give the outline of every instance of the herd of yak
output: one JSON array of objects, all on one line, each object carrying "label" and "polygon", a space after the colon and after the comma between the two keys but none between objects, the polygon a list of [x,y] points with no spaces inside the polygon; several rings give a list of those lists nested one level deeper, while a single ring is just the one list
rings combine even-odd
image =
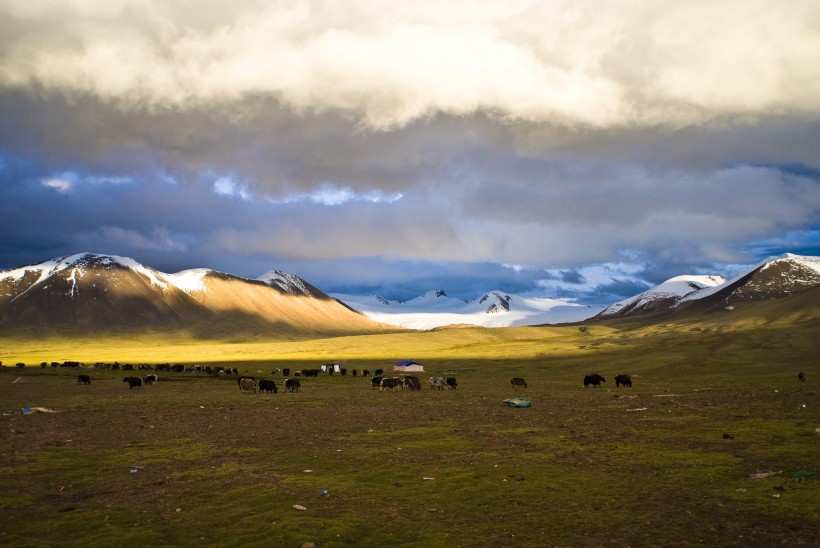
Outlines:
[{"label": "herd of yak", "polygon": [[[371,386],[382,390],[389,389],[421,390],[421,383],[417,376],[405,375],[398,377],[385,377],[383,369],[376,369],[371,379]],[[218,375],[237,375],[237,383],[242,393],[255,393],[259,392],[278,393],[278,388],[275,381],[267,379],[258,379],[252,376],[238,376],[236,369],[218,369]],[[158,374],[152,373],[143,377],[135,376],[126,376],[122,381],[132,388],[155,384],[158,380]],[[429,377],[430,389],[457,389],[457,379],[454,377]],[[315,377],[324,372],[332,375],[334,371],[340,370],[329,363],[318,369],[304,369],[294,372],[294,377]],[[595,373],[584,376],[584,387],[600,387],[606,380],[602,375]],[[290,392],[302,391],[300,378],[284,378],[284,388]],[[621,374],[615,377],[616,387],[632,387],[631,375]],[[521,377],[513,377],[510,384],[514,388],[529,388],[526,380]],[[91,384],[91,377],[85,373],[77,376],[77,384]],[[286,377],[290,375],[290,369],[277,369],[270,372],[274,375],[281,373]],[[366,369],[362,371],[362,377],[370,377],[370,371]],[[805,380],[805,376],[801,372],[800,381]],[[346,371],[343,367],[340,374],[345,375]],[[354,368],[353,377],[359,373]]]},{"label": "herd of yak", "polygon": [[[216,373],[220,376],[229,375],[236,375],[240,390],[244,393],[255,393],[259,392],[278,393],[278,388],[274,380],[258,379],[251,376],[238,376],[236,369],[219,368]],[[408,375],[400,377],[384,377],[383,369],[376,369],[371,379],[371,387],[392,390],[397,388],[409,390],[421,390],[421,383],[417,377]],[[122,380],[132,388],[155,384],[159,379],[157,374],[153,373],[143,377],[127,376]],[[457,381],[455,377],[429,377],[430,389],[457,389]],[[322,372],[332,374],[337,369],[323,365],[321,369],[305,369],[294,372],[294,377],[316,377]],[[585,388],[600,387],[606,380],[602,375],[595,373],[584,376],[583,383]],[[284,378],[284,388],[290,392],[302,391],[300,378]],[[616,387],[632,387],[632,377],[627,374],[620,374],[615,376]],[[529,388],[526,380],[521,377],[513,377],[510,382],[513,388]],[[85,373],[77,376],[77,384],[91,384],[91,377]],[[281,373],[287,377],[291,373],[290,369],[277,369],[272,370],[273,375]],[[802,370],[798,375],[799,382],[805,382],[807,377]],[[370,377],[370,373],[366,368],[362,373],[362,377]],[[340,372],[345,375],[346,371],[343,367]],[[354,368],[353,377],[359,373]]]}]

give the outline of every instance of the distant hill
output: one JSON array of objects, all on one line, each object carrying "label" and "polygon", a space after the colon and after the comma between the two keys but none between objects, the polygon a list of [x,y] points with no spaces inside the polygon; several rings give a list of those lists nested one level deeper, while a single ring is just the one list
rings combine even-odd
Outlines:
[{"label": "distant hill", "polygon": [[145,266],[130,258],[89,253],[81,253],[0,272],[0,332],[50,333],[55,332],[84,333],[166,329],[190,329],[204,336],[230,335],[239,333],[259,335],[281,332],[292,333],[345,333],[378,331],[386,328],[342,304],[300,278],[279,272],[264,280],[249,280],[207,269],[195,269],[168,275]]},{"label": "distant hill", "polygon": [[[609,306],[592,319],[597,320],[624,318],[680,317],[693,314],[725,312],[752,307],[771,310],[780,308],[783,315],[791,312],[783,307],[787,305],[797,313],[802,306],[809,306],[817,300],[814,296],[820,283],[820,258],[788,254],[767,259],[729,281],[713,276],[682,276],[673,278],[654,288]],[[773,302],[782,300],[776,307]]]}]

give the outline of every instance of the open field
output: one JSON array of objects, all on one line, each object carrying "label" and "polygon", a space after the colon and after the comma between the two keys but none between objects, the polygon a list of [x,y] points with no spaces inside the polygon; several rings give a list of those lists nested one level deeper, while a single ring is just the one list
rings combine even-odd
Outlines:
[{"label": "open field", "polygon": [[[319,546],[778,545],[815,545],[820,531],[820,485],[816,476],[792,477],[793,472],[817,472],[820,429],[816,329],[811,325],[755,327],[691,326],[591,326],[587,336],[575,327],[449,330],[298,341],[200,341],[167,335],[131,339],[3,341],[2,363],[75,360],[86,361],[222,363],[278,382],[279,394],[240,394],[235,379],[161,373],[158,385],[129,390],[123,372],[90,370],[91,386],[75,384],[77,370],[4,367],[0,373],[0,450],[0,546],[142,546],[151,545],[296,546],[311,540]],[[368,380],[338,375],[304,379],[302,393],[284,393],[282,377],[269,374],[274,367],[311,368],[331,359],[351,369],[376,368],[408,357],[426,363],[422,392],[371,390]],[[458,377],[458,390],[434,391],[425,386],[427,377],[441,374]],[[603,389],[583,389],[582,375],[596,371],[608,378]],[[512,409],[501,402],[519,394],[533,401],[531,409]],[[614,374],[632,373],[634,388],[615,388]],[[530,388],[513,391],[510,377],[525,376]],[[19,414],[21,408],[43,407],[59,412]],[[777,475],[756,479],[749,474],[770,471]],[[808,373],[808,383],[796,381],[800,370]]]}]

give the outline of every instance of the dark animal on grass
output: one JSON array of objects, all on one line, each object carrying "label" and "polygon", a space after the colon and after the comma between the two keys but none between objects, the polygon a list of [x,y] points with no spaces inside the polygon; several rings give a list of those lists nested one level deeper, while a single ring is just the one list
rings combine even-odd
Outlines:
[{"label": "dark animal on grass", "polygon": [[359,374],[358,373],[357,369],[353,369],[351,373],[353,377],[355,377]]},{"label": "dark animal on grass", "polygon": [[798,380],[801,382],[806,382],[807,377],[804,372],[800,371],[798,375]]},{"label": "dark animal on grass", "polygon": [[379,376],[375,376],[371,378],[371,385],[375,390],[375,388],[380,386],[382,379],[383,378]]},{"label": "dark animal on grass", "polygon": [[590,385],[594,387],[600,387],[602,382],[605,382],[605,378],[597,373],[596,374],[586,375],[584,378],[584,384],[585,388],[589,387]]},{"label": "dark animal on grass", "polygon": [[290,392],[301,391],[301,383],[299,379],[285,379],[285,388]]},{"label": "dark animal on grass", "polygon": [[363,369],[362,373],[362,377],[367,377],[370,375],[370,371],[367,369]]},{"label": "dark animal on grass", "polygon": [[290,370],[289,368],[285,368],[283,369],[282,370],[282,375],[286,377],[290,376]]},{"label": "dark animal on grass", "polygon": [[376,369],[374,373],[375,376],[383,376],[384,372],[384,370],[382,369]]},{"label": "dark animal on grass", "polygon": [[435,389],[440,390],[445,389],[447,386],[445,379],[441,377],[429,377],[429,381],[431,389]]},{"label": "dark animal on grass", "polygon": [[403,385],[406,390],[414,390],[421,391],[421,385],[420,381],[418,377],[412,376],[406,376],[403,380]]},{"label": "dark animal on grass", "polygon": [[445,381],[448,388],[453,390],[457,389],[457,381],[455,377],[447,377]]},{"label": "dark animal on grass", "polygon": [[123,379],[123,382],[125,382],[129,384],[129,389],[133,389],[135,387],[141,387],[142,385],[142,379],[138,377],[134,377],[128,376]]},{"label": "dark animal on grass", "polygon": [[89,375],[86,375],[82,374],[77,376],[77,384],[85,384],[90,385],[91,383],[91,379]]},{"label": "dark animal on grass", "polygon": [[620,387],[622,385],[625,387],[632,387],[632,383],[630,375],[626,374],[616,375],[615,379],[616,383],[616,387]]},{"label": "dark animal on grass", "polygon": [[145,376],[143,380],[145,385],[151,385],[155,384],[158,380],[158,376],[155,374],[150,374],[146,376]]},{"label": "dark animal on grass", "polygon": [[402,380],[396,377],[389,378],[382,378],[380,386],[380,390],[388,389],[392,390],[395,388],[403,385]]},{"label": "dark animal on grass", "polygon": [[511,379],[511,383],[512,387],[516,388],[520,387],[524,388],[527,388],[528,386],[524,378],[520,377],[514,377]]},{"label": "dark animal on grass", "polygon": [[274,380],[259,380],[259,391],[262,392],[274,393],[278,393],[278,389]]},{"label": "dark animal on grass", "polygon": [[239,383],[240,391],[243,393],[257,393],[257,384],[255,379],[245,377],[240,379]]}]

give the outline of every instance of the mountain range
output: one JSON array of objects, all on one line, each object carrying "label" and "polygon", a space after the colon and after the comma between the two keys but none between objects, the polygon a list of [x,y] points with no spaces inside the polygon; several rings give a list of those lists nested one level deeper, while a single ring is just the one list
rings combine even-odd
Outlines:
[{"label": "mountain range", "polygon": [[283,333],[364,333],[385,330],[383,326],[334,299],[299,277],[277,271],[269,272],[259,279],[250,280],[208,269],[194,269],[172,274],[166,274],[145,266],[130,258],[89,253],[81,253],[11,270],[0,272],[0,332],[68,332],[129,331],[145,329],[192,329],[197,334],[208,337],[240,332],[248,334]]},{"label": "mountain range", "polygon": [[454,299],[441,290],[434,290],[408,301],[391,301],[378,296],[329,295],[295,275],[273,270],[253,280],[208,269],[194,269],[172,274],[163,273],[125,257],[88,253],[82,253],[0,272],[0,333],[50,334],[61,333],[131,332],[142,330],[186,329],[201,337],[280,334],[303,336],[381,332],[401,327],[424,330],[461,324],[497,327],[603,321],[639,318],[659,319],[701,314],[725,314],[740,308],[765,306],[769,314],[785,314],[820,305],[820,257],[785,255],[768,259],[728,281],[718,276],[692,275],[677,276],[649,290],[606,307],[584,305],[557,299],[523,296],[493,290],[471,300]]},{"label": "mountain range", "polygon": [[431,290],[416,298],[406,301],[387,300],[379,296],[362,296],[339,294],[332,295],[376,321],[413,329],[427,330],[448,325],[467,324],[488,327],[499,327],[578,322],[602,312],[601,306],[583,305],[563,300],[541,297],[529,297],[497,291],[491,291],[476,299],[466,300],[450,297],[442,290]]}]

